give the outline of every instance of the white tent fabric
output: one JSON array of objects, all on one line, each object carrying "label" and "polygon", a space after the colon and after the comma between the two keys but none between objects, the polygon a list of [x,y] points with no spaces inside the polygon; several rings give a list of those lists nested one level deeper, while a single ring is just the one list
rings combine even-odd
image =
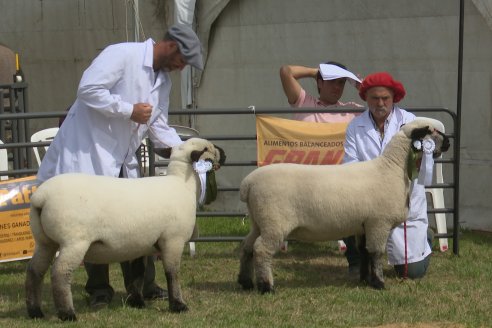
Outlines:
[{"label": "white tent fabric", "polygon": [[[231,0],[211,0],[207,1],[198,1],[196,10],[197,14],[198,37],[202,42],[203,48],[203,52],[204,64],[206,65],[208,54],[208,49],[209,47],[208,42],[210,35],[212,26],[215,21],[220,14],[230,1]],[[197,72],[195,79],[195,86],[199,88],[202,72]]]},{"label": "white tent fabric", "polygon": [[[195,0],[174,0],[174,22],[192,27],[194,19],[195,7]],[[182,108],[185,109],[193,104],[193,98],[192,67],[188,65],[181,72],[181,100]]]},{"label": "white tent fabric", "polygon": [[[202,43],[204,65],[206,65],[208,50],[208,42],[212,24],[230,0],[223,0],[199,1],[197,6],[196,0],[174,0],[174,22],[184,24],[192,27],[196,18],[197,25],[197,33]],[[193,76],[195,76],[195,87],[199,86],[202,71],[196,71],[192,68],[188,66],[181,72],[181,92],[182,108],[188,108],[193,105]]]},{"label": "white tent fabric", "polygon": [[490,29],[492,29],[492,0],[473,0],[473,2],[482,16],[483,16],[486,22]]}]

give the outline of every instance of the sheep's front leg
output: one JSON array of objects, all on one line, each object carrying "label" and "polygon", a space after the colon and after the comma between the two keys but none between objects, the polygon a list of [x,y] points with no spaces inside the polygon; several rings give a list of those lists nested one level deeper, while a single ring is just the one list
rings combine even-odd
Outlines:
[{"label": "sheep's front leg", "polygon": [[47,244],[37,240],[34,254],[27,267],[25,284],[26,294],[26,301],[27,311],[30,318],[43,318],[44,315],[41,309],[42,291],[43,279],[56,253],[58,246],[54,244]]},{"label": "sheep's front leg", "polygon": [[268,237],[261,235],[256,240],[254,244],[254,259],[256,275],[257,285],[258,290],[263,294],[266,293],[274,292],[274,284],[272,270],[272,263],[274,254],[278,251],[279,246],[283,241],[282,237],[275,238],[269,235]]},{"label": "sheep's front leg", "polygon": [[183,301],[179,277],[180,264],[183,251],[185,245],[185,241],[179,240],[173,240],[171,241],[159,241],[159,246],[161,249],[161,256],[165,272],[167,282],[169,306],[171,312],[183,312],[188,310],[187,306]]},{"label": "sheep's front leg", "polygon": [[253,279],[254,272],[253,259],[253,246],[255,242],[259,235],[259,231],[256,224],[253,221],[251,224],[251,229],[249,233],[246,237],[241,244],[240,253],[240,268],[238,278],[238,282],[244,290],[250,290],[254,288]]},{"label": "sheep's front leg", "polygon": [[58,317],[64,321],[76,321],[76,317],[72,298],[71,285],[73,272],[81,263],[89,247],[89,242],[78,242],[72,241],[73,244],[60,246],[60,252],[53,265],[51,278],[53,294],[55,306],[58,312]]}]

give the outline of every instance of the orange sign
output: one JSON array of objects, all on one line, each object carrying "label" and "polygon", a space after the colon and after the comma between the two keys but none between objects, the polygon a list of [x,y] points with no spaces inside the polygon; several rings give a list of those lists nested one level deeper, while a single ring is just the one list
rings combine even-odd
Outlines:
[{"label": "orange sign", "polygon": [[32,256],[34,249],[34,240],[31,233],[29,216],[30,200],[32,193],[36,190],[39,183],[34,175],[31,177],[2,181],[0,184],[0,262],[19,260],[29,258]]},{"label": "orange sign", "polygon": [[307,122],[285,119],[262,115],[257,115],[256,120],[257,137],[258,159],[258,166],[262,166],[275,163],[292,163],[316,165],[339,164],[342,162],[344,154],[344,147],[345,133],[348,123],[327,123]]}]

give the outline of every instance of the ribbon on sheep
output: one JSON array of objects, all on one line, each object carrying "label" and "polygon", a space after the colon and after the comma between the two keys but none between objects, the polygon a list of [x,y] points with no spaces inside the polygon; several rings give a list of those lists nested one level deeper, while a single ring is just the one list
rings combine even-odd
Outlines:
[{"label": "ribbon on sheep", "polygon": [[200,182],[200,190],[199,205],[208,204],[215,200],[217,195],[217,187],[212,163],[208,161],[202,160],[193,163],[193,169],[197,172]]},{"label": "ribbon on sheep", "polygon": [[[421,185],[430,185],[432,182],[433,168],[434,162],[433,157],[433,153],[435,149],[435,142],[431,139],[426,139],[422,140],[414,140],[413,145],[412,152],[410,152],[408,162],[408,174],[411,181],[418,177],[417,183]],[[420,168],[417,169],[418,152],[423,152]]]}]

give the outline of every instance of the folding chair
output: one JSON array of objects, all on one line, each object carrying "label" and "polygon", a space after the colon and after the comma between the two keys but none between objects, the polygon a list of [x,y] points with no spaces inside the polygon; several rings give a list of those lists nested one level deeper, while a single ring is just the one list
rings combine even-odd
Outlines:
[{"label": "folding chair", "polygon": [[[439,208],[445,208],[444,193],[442,188],[427,188],[426,193],[430,194],[432,201],[432,206],[434,209]],[[436,226],[438,234],[447,234],[447,224],[446,217],[445,213],[435,213]],[[445,134],[445,128],[442,122],[436,119],[425,117],[417,117],[417,119],[421,119],[428,120],[431,125],[436,129]],[[436,183],[443,183],[442,163],[435,163],[434,170],[436,178]],[[439,238],[440,251],[444,252],[448,250],[448,238]]]},{"label": "folding chair", "polygon": [[[0,171],[8,171],[8,156],[7,149],[0,149]],[[6,175],[2,175],[1,177],[0,175],[0,180],[7,180],[10,178]],[[0,144],[5,144],[1,141],[0,139]]]},{"label": "folding chair", "polygon": [[[38,131],[34,133],[31,137],[31,142],[43,142],[52,141],[57,133],[59,129],[58,127],[53,127],[55,128],[49,128]],[[35,155],[37,161],[38,167],[41,163],[41,159],[42,161],[40,149],[42,147],[44,151],[43,153],[43,157],[49,147],[49,145],[44,146],[34,147],[33,146],[33,151]]]}]

